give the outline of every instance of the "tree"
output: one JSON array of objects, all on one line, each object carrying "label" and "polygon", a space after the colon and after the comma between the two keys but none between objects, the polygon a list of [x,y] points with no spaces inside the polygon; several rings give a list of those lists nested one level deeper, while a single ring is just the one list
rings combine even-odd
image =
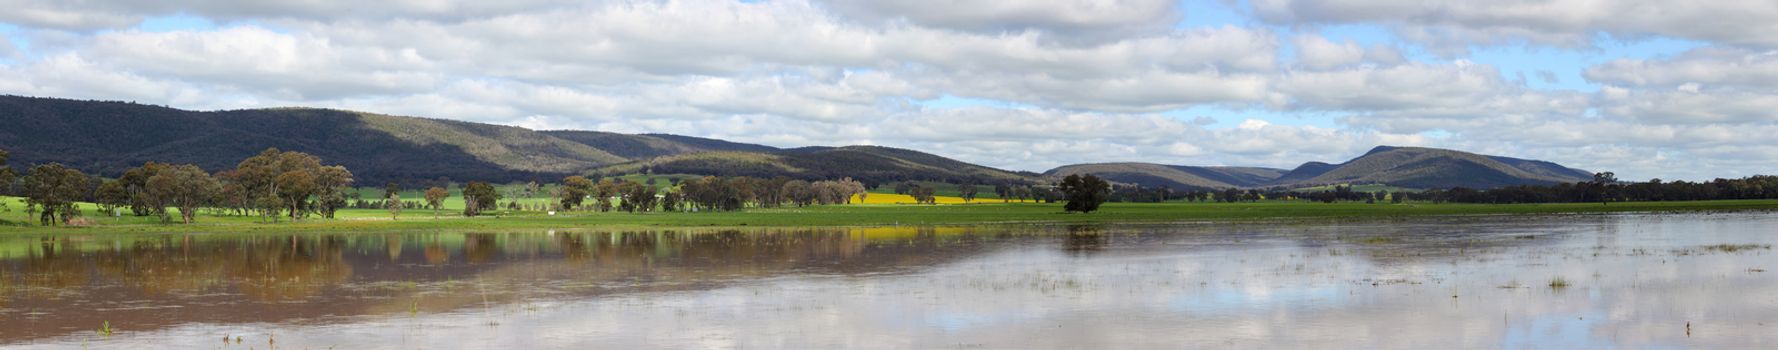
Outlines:
[{"label": "tree", "polygon": [[682,195],[678,192],[667,192],[661,196],[660,201],[661,210],[664,212],[674,212],[679,211],[682,201]]},{"label": "tree", "polygon": [[1097,210],[1101,204],[1108,200],[1110,189],[1109,183],[1093,175],[1089,174],[1083,177],[1079,175],[1071,175],[1067,177],[1058,185],[1066,201],[1065,210],[1069,212],[1075,212],[1090,213]]},{"label": "tree", "polygon": [[397,220],[405,204],[402,200],[399,191],[390,192],[385,203],[385,206],[390,213],[392,220]]},{"label": "tree", "polygon": [[[198,208],[208,204],[216,192],[220,191],[221,185],[215,178],[197,166],[189,165],[169,166],[147,180],[148,195],[156,198],[155,202],[179,208],[182,223],[189,224],[193,222]],[[164,209],[160,210],[163,222],[170,221]]]},{"label": "tree", "polygon": [[621,198],[622,198],[621,209],[627,212],[647,212],[652,211],[656,201],[656,187],[634,182],[628,182],[620,186]]},{"label": "tree", "polygon": [[26,198],[28,206],[40,209],[39,223],[47,227],[57,220],[65,225],[74,217],[78,215],[74,204],[91,193],[92,188],[86,175],[75,169],[66,167],[58,163],[32,166],[21,181],[21,192]]},{"label": "tree", "polygon": [[167,164],[154,162],[148,162],[141,166],[127,170],[117,181],[122,182],[125,191],[128,195],[128,203],[133,214],[137,216],[158,215],[166,218],[165,209],[168,205],[158,201],[158,198],[149,195],[147,191],[147,180],[171,166]]},{"label": "tree", "polygon": [[278,191],[276,196],[285,204],[291,219],[296,221],[306,214],[307,201],[316,191],[316,185],[314,175],[310,172],[298,170],[294,170],[283,173],[276,178],[275,183]]},{"label": "tree", "polygon": [[785,183],[782,189],[783,196],[790,202],[799,207],[803,207],[813,204],[816,200],[817,195],[811,183],[801,180],[792,180]]},{"label": "tree", "polygon": [[916,202],[920,204],[931,204],[936,205],[935,189],[933,187],[925,186],[914,186],[909,190],[910,195],[916,199]]},{"label": "tree", "polygon": [[449,196],[449,191],[440,187],[432,187],[425,192],[424,197],[430,207],[434,210],[435,218],[439,217],[439,211],[442,207],[442,202]]},{"label": "tree", "polygon": [[124,182],[119,180],[114,180],[105,182],[98,187],[95,194],[95,202],[99,205],[102,216],[112,216],[119,209],[129,204],[130,198],[128,193],[125,189]]},{"label": "tree", "polygon": [[581,206],[585,198],[593,191],[594,183],[582,176],[570,176],[563,179],[562,188],[562,196],[560,199],[560,203],[564,210],[570,210]]},{"label": "tree", "polygon": [[1614,172],[1602,172],[1594,174],[1592,184],[1591,182],[1592,191],[1602,205],[1607,205],[1610,201],[1614,200],[1617,194],[1617,179]]},{"label": "tree", "polygon": [[10,154],[4,150],[0,150],[0,195],[9,194],[15,179],[16,175],[15,171],[9,166],[7,164]]},{"label": "tree", "polygon": [[[315,169],[316,187],[316,201],[322,215],[327,218],[332,219],[336,210],[346,206],[346,197],[343,191],[349,188],[354,181],[352,173],[342,166],[325,166]],[[395,194],[399,194],[399,188],[390,183],[390,188]]]},{"label": "tree", "polygon": [[470,182],[465,184],[462,190],[466,206],[464,213],[465,216],[473,217],[481,214],[482,210],[491,208],[495,208],[500,196],[497,190],[490,184],[483,182]]},{"label": "tree", "polygon": [[[318,157],[300,152],[286,152],[271,148],[239,163],[231,176],[242,188],[247,198],[253,198],[254,205],[263,216],[282,210],[289,210],[287,214],[294,220],[306,214],[310,197],[321,201],[319,208],[324,215],[331,216],[332,209],[343,205],[344,197],[339,192],[351,184],[353,175],[342,166],[323,167]],[[276,209],[263,204],[274,200],[281,204]]]},{"label": "tree", "polygon": [[400,191],[400,188],[398,184],[394,182],[388,182],[385,186],[385,192],[382,198],[390,198],[398,195]]},{"label": "tree", "polygon": [[609,212],[612,208],[612,197],[618,195],[618,189],[616,183],[610,179],[601,179],[597,184],[593,186],[591,193],[595,198],[598,212]]},{"label": "tree", "polygon": [[976,197],[978,193],[977,186],[971,183],[963,183],[959,188],[960,195],[965,202],[972,202]]},{"label": "tree", "polygon": [[865,202],[868,198],[869,195],[867,186],[863,183],[848,177],[842,179],[839,183],[845,186],[845,187],[850,194],[846,195],[845,198],[844,204],[851,204],[851,199],[852,195],[856,195],[861,203]]}]

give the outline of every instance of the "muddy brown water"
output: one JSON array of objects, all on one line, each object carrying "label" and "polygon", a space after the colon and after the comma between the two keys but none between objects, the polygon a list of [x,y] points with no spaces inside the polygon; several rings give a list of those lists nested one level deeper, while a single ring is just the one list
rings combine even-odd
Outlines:
[{"label": "muddy brown water", "polygon": [[929,227],[623,231],[584,229],[505,233],[353,233],[285,235],[0,235],[0,347],[184,349],[683,348],[1322,348],[1778,348],[1778,270],[1771,244],[1778,244],[1778,213],[1720,213],[1438,218],[1344,223]]}]

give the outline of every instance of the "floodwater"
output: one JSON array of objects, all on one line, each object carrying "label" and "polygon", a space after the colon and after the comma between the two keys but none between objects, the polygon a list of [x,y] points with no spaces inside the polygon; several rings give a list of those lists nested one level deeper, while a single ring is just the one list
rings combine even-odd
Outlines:
[{"label": "floodwater", "polygon": [[700,348],[1731,348],[1778,348],[1778,270],[1771,246],[1778,241],[1778,213],[1718,213],[1439,218],[1341,223],[839,228],[608,232],[586,229],[515,233],[356,233],[287,235],[0,235],[0,347],[177,349]]}]

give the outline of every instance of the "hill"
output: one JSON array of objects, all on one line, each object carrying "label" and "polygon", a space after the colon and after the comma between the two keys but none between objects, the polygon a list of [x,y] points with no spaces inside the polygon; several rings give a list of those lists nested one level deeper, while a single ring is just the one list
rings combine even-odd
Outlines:
[{"label": "hill", "polygon": [[748,176],[766,178],[781,176],[804,179],[830,179],[850,177],[870,185],[909,180],[950,182],[1005,183],[1032,182],[1035,174],[1013,172],[977,165],[916,151],[876,146],[848,146],[844,147],[807,147],[770,152],[718,151],[680,154],[640,160],[601,168],[596,173],[606,175],[641,173],[672,174],[700,174],[724,176]]},{"label": "hill", "polygon": [[442,176],[462,179],[483,178],[498,179],[571,170],[575,167],[621,161],[618,157],[581,144],[546,138],[536,138],[524,129],[440,120],[393,117],[324,109],[276,109],[198,112],[121,102],[97,102],[0,96],[0,123],[9,126],[0,130],[0,147],[12,151],[17,165],[58,162],[103,175],[114,175],[148,161],[191,163],[212,171],[234,167],[238,161],[269,147],[313,153],[329,162],[348,166],[361,181],[384,181],[404,178],[429,179]]},{"label": "hill", "polygon": [[[1412,188],[1436,188],[1463,187],[1485,189],[1516,185],[1532,185],[1587,181],[1591,180],[1591,172],[1565,167],[1549,162],[1483,155],[1459,151],[1430,148],[1379,146],[1359,157],[1338,165],[1326,165],[1322,163],[1308,163],[1275,181],[1271,185],[1304,186],[1339,184],[1381,184]],[[1293,175],[1305,178],[1296,179]]]},{"label": "hill", "polygon": [[570,174],[627,174],[623,170],[721,175],[784,176],[807,179],[825,179],[849,176],[863,180],[1022,181],[1032,177],[914,151],[870,146],[785,149],[713,139],[664,134],[628,134],[570,130],[538,131],[518,127],[316,108],[283,108],[219,111],[190,111],[135,103],[10,96],[0,98],[0,149],[11,151],[14,166],[59,162],[99,175],[113,176],[148,161],[196,164],[211,171],[233,168],[239,161],[271,147],[314,154],[330,164],[341,164],[351,169],[361,184],[378,184],[391,181],[414,184],[442,177],[458,180],[515,181],[551,181]]},{"label": "hill", "polygon": [[108,177],[148,161],[195,164],[212,171],[233,168],[238,161],[270,147],[310,153],[353,170],[362,185],[392,181],[412,184],[442,177],[459,180],[516,181],[551,181],[570,174],[617,175],[645,173],[833,179],[847,176],[872,184],[909,180],[988,184],[1038,182],[1073,174],[1094,173],[1115,182],[1179,188],[1302,187],[1335,184],[1379,184],[1415,188],[1469,187],[1480,188],[1590,180],[1590,173],[1547,162],[1428,148],[1381,146],[1357,158],[1338,164],[1311,162],[1292,170],[1246,167],[1204,167],[1134,163],[1081,164],[1061,167],[1042,174],[1001,170],[911,150],[872,146],[781,148],[689,136],[564,130],[538,131],[517,127],[317,108],[283,108],[218,111],[191,111],[134,103],[9,96],[0,96],[0,147],[12,152],[14,165],[59,162]]},{"label": "hill", "polygon": [[731,142],[720,140],[665,134],[647,134],[635,135],[593,131],[563,130],[541,131],[544,134],[594,147],[624,158],[625,161],[700,152],[725,151],[752,152],[776,152],[780,149],[766,146]]},{"label": "hill", "polygon": [[1551,162],[1474,154],[1460,151],[1427,148],[1379,146],[1364,155],[1340,164],[1309,162],[1289,171],[1265,168],[1219,167],[1201,167],[1139,163],[1114,163],[1071,165],[1048,171],[1044,175],[1051,179],[1074,174],[1094,174],[1114,182],[1177,188],[1232,188],[1283,187],[1294,188],[1346,184],[1374,184],[1410,188],[1438,188],[1463,187],[1487,189],[1507,186],[1588,181],[1592,177],[1590,172],[1565,167]]},{"label": "hill", "polygon": [[1080,174],[1093,174],[1113,182],[1141,185],[1151,187],[1168,187],[1176,189],[1211,189],[1237,187],[1254,187],[1276,179],[1285,172],[1281,169],[1246,167],[1203,167],[1168,165],[1145,163],[1101,163],[1064,166],[1045,172],[1044,176],[1051,179]]}]

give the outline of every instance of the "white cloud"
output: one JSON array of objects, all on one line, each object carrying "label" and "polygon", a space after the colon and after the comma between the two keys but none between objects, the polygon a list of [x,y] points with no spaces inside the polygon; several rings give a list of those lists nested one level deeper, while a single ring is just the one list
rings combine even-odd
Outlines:
[{"label": "white cloud", "polygon": [[1778,95],[1761,93],[1731,92],[1702,93],[1695,91],[1647,91],[1637,90],[1616,98],[1606,97],[1604,110],[1609,116],[1655,123],[1740,123],[1778,121]]},{"label": "white cloud", "polygon": [[230,0],[173,0],[151,1],[111,0],[0,0],[0,8],[9,9],[0,13],[0,22],[52,29],[86,31],[125,28],[140,24],[146,17],[186,14],[226,20],[257,19],[372,20],[404,18],[448,21],[558,8],[580,7],[586,1],[533,0],[474,1],[470,0],[402,0],[380,1],[316,0],[304,1]]},{"label": "white cloud", "polygon": [[1703,89],[1748,89],[1778,92],[1778,51],[1761,51],[1722,47],[1704,47],[1687,51],[1672,57],[1660,59],[1618,59],[1588,68],[1583,75],[1588,81],[1623,86],[1667,88],[1690,84]]},{"label": "white cloud", "polygon": [[[1033,171],[1073,162],[1128,161],[1290,167],[1307,160],[1340,162],[1378,144],[1436,146],[1548,159],[1635,176],[1648,173],[1670,178],[1714,173],[1778,171],[1758,161],[1778,146],[1759,137],[1778,132],[1778,62],[1772,51],[1770,14],[1759,4],[1714,1],[1680,9],[1669,3],[1577,1],[1483,3],[1367,1],[1253,0],[1252,14],[1273,25],[1185,27],[1179,2],[1158,0],[952,1],[785,0],[749,2],[723,0],[274,2],[202,0],[150,1],[0,0],[0,21],[17,25],[0,43],[0,92],[26,95],[129,100],[197,109],[314,106],[547,128],[676,133],[786,146],[868,144],[912,148],[1001,167]],[[1419,47],[1458,57],[1473,45],[1594,46],[1604,36],[1665,36],[1710,42],[1705,48],[1654,58],[1609,60],[1583,71],[1586,82],[1602,85],[1598,93],[1527,87],[1527,76],[1555,84],[1554,73],[1475,63],[1459,58],[1428,62]],[[142,19],[174,14],[202,17],[220,28],[161,32],[133,29]],[[1393,29],[1395,41],[1328,39],[1320,25],[1349,23]],[[946,96],[971,101],[974,107],[933,107],[922,104]],[[1197,115],[1200,108],[1231,111],[1213,118]],[[1671,18],[1647,18],[1641,10],[1664,10]],[[1591,157],[1574,149],[1613,155]]]},{"label": "white cloud", "polygon": [[440,74],[427,69],[433,64],[412,49],[352,47],[338,47],[327,39],[304,34],[282,34],[254,27],[234,27],[215,31],[154,33],[130,30],[97,34],[81,55],[121,70],[197,83],[210,83],[254,91],[261,91],[293,99],[322,99],[370,94],[417,92],[434,86],[444,78]]},{"label": "white cloud", "polygon": [[1325,24],[1371,23],[1392,25],[1402,37],[1425,44],[1448,53],[1463,52],[1469,44],[1496,45],[1526,43],[1564,47],[1592,47],[1604,34],[1619,38],[1657,36],[1772,48],[1778,48],[1778,20],[1778,3],[1762,0],[1685,1],[1647,0],[1599,1],[1594,0],[1502,1],[1432,0],[1426,1],[1366,0],[1251,0],[1251,9],[1258,18],[1272,23],[1306,25]]},{"label": "white cloud", "polygon": [[1608,85],[1600,92],[1603,110],[1608,116],[1647,123],[1666,124],[1737,124],[1778,122],[1778,53],[1725,47],[1702,47],[1670,57],[1655,59],[1619,59],[1588,68],[1583,75],[1587,80]]},{"label": "white cloud", "polygon": [[1167,32],[1183,15],[1176,0],[1071,0],[1049,1],[1005,0],[958,0],[936,1],[904,0],[826,0],[821,2],[847,17],[868,22],[903,21],[919,26],[990,34],[1040,32],[1046,37],[1072,42],[1116,41],[1122,38]]},{"label": "white cloud", "polygon": [[1316,69],[1325,69],[1359,64],[1366,58],[1366,50],[1355,42],[1349,41],[1334,43],[1319,35],[1299,35],[1294,40],[1297,50],[1297,63],[1305,67]]},{"label": "white cloud", "polygon": [[1506,84],[1496,68],[1459,61],[1454,64],[1435,64],[1415,63],[1389,67],[1362,67],[1331,71],[1304,71],[1292,72],[1280,79],[1278,90],[1292,97],[1291,107],[1310,110],[1358,111],[1384,111],[1421,108],[1467,108],[1515,88]]}]

